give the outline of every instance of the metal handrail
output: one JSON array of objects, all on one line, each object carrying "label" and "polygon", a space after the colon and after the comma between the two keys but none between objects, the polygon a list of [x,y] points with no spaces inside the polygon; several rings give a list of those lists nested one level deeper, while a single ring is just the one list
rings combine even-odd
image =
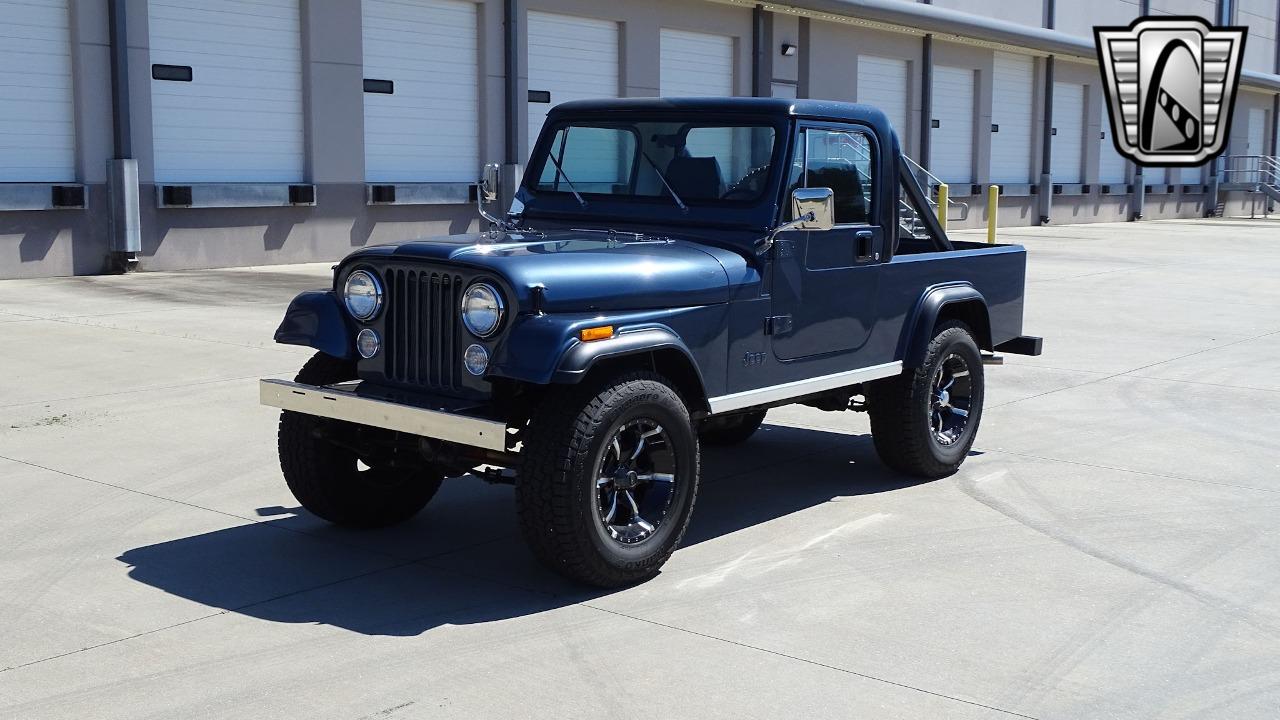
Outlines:
[{"label": "metal handrail", "polygon": [[[1228,178],[1244,175],[1246,179],[1234,180],[1238,182],[1262,184],[1274,186],[1280,185],[1280,158],[1275,156],[1259,155],[1236,155],[1227,158],[1223,171],[1223,175]],[[1242,162],[1248,162],[1253,165],[1249,167],[1237,167]]]},{"label": "metal handrail", "polygon": [[[919,181],[922,175],[929,182],[921,182],[922,186],[930,190],[940,185],[948,184],[908,156],[902,156],[907,163]],[[967,219],[970,207],[968,203],[955,200],[949,196],[947,197],[948,216],[950,216],[952,208],[960,208],[960,213],[959,221]],[[931,206],[936,210],[937,204],[932,196],[932,192],[927,192],[926,197],[929,201]]]}]

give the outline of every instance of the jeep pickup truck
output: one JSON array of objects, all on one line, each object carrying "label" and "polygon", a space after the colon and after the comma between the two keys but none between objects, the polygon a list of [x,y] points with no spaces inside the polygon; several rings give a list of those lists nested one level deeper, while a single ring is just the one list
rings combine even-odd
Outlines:
[{"label": "jeep pickup truck", "polygon": [[284,479],[304,509],[340,525],[375,527],[405,521],[426,506],[445,479],[469,474],[513,485],[522,533],[540,561],[574,580],[610,588],[654,576],[681,542],[698,492],[702,446],[745,442],[761,424],[767,409],[796,402],[829,411],[868,411],[876,450],[886,466],[909,475],[936,479],[958,470],[973,442],[982,416],[986,353],[1039,354],[1040,339],[1022,335],[1025,249],[948,239],[883,113],[867,105],[805,100],[718,98],[585,101],[562,104],[550,112],[507,213],[494,214],[498,168],[488,165],[476,190],[487,229],[476,233],[410,240],[358,249],[335,266],[331,290],[302,293],[292,302],[274,339],[318,350],[293,381],[262,380],[261,401],[282,410],[277,441]]}]

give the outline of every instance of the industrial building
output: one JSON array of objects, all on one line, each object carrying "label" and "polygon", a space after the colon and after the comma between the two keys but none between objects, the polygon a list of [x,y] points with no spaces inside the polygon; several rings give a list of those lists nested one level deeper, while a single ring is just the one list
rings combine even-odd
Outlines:
[{"label": "industrial building", "polygon": [[[956,227],[982,225],[987,185],[1001,185],[1000,225],[1058,224],[1262,212],[1270,198],[1241,186],[1269,180],[1257,156],[1275,156],[1280,89],[1279,0],[935,0],[794,0],[781,4],[725,0],[134,0],[0,0],[0,278],[102,273],[131,266],[154,270],[335,260],[360,245],[478,228],[473,202],[478,168],[485,161],[501,162],[509,185],[518,175],[548,108],[563,101],[595,97],[723,95],[823,98],[867,102],[883,108],[895,124],[905,151],[951,187]],[[1114,151],[1092,35],[1094,25],[1123,25],[1143,15],[1192,15],[1249,29],[1227,156],[1204,168],[1140,171]]]}]

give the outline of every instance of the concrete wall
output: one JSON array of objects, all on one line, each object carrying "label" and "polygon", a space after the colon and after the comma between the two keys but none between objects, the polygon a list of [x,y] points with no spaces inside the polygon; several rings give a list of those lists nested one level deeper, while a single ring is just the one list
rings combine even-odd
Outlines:
[{"label": "concrete wall", "polygon": [[[358,0],[302,0],[306,181],[316,184],[317,206],[240,209],[169,209],[157,207],[153,168],[147,0],[127,0],[133,153],[140,170],[144,270],[335,260],[356,247],[408,237],[461,232],[479,227],[471,205],[367,206],[363,137],[361,14]],[[609,19],[620,24],[620,95],[655,96],[659,87],[659,34],[662,27],[732,35],[735,39],[735,94],[794,92],[800,97],[856,99],[859,57],[869,55],[908,61],[909,99],[907,126],[899,129],[907,154],[919,156],[924,119],[923,40],[919,31],[809,13],[764,12],[758,83],[754,71],[755,32],[752,8],[746,3],[664,0],[606,3],[595,0],[521,0],[517,36],[518,97],[526,96],[524,11],[535,10]],[[108,20],[103,0],[71,0],[78,180],[88,187],[87,209],[0,213],[0,278],[96,273],[108,270],[106,166],[112,155]],[[1134,213],[1131,195],[1101,195],[1097,188],[1099,124],[1102,91],[1097,65],[1080,58],[1056,59],[1056,78],[1088,86],[1084,184],[1095,186],[1085,193],[1053,196],[1049,218],[1054,223],[1124,220]],[[981,0],[934,0],[938,7],[1086,37],[1095,24],[1127,24],[1140,12],[1137,0],[1058,0],[1052,17],[1046,0],[999,4]],[[502,0],[479,1],[480,150],[482,159],[499,161],[507,154]],[[990,177],[993,46],[987,43],[937,41],[933,44],[934,64],[971,68],[975,73],[974,178],[981,187]],[[1276,72],[1276,1],[1238,0],[1234,20],[1251,28],[1245,63],[1250,70]],[[1152,193],[1143,212],[1146,218],[1193,217],[1205,211],[1206,198],[1199,187],[1184,194]],[[1039,200],[1024,189],[1001,199],[1000,223],[1021,225],[1039,222]],[[1266,109],[1274,137],[1273,92],[1242,91],[1232,132],[1232,145],[1243,147],[1249,107]],[[1216,16],[1217,0],[1151,0],[1152,13]],[[1041,173],[1045,58],[1037,58],[1034,110],[1035,175]],[[971,208],[955,226],[977,226],[985,223],[985,196],[965,197],[964,188],[957,193]],[[516,111],[519,140],[515,155],[523,162],[529,147],[523,103]],[[1146,170],[1141,182],[1162,187],[1170,179],[1165,170]],[[1252,203],[1247,197],[1225,197],[1228,210],[1248,214]],[[799,47],[796,55],[782,56],[783,43]]]}]

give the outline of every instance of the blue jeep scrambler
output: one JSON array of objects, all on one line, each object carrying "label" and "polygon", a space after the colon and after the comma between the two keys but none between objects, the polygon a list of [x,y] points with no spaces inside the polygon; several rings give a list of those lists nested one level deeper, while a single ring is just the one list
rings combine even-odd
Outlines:
[{"label": "blue jeep scrambler", "polygon": [[539,560],[572,579],[609,588],[654,576],[682,540],[698,490],[701,444],[743,443],[759,427],[769,407],[798,403],[832,411],[869,411],[876,450],[889,468],[932,479],[957,471],[975,439],[984,399],[983,350],[1038,355],[1041,341],[1021,335],[1026,254],[1022,247],[951,241],[937,222],[884,114],[868,106],[822,101],[720,98],[587,101],[564,104],[551,110],[507,215],[495,218],[484,207],[496,198],[497,166],[487,166],[477,192],[488,231],[362,248],[335,266],[332,290],[303,293],[292,302],[275,338],[318,350],[293,381],[262,380],[262,403],[282,409],[278,441],[283,476],[304,508],[336,524],[371,527],[403,522],[427,505],[445,478],[471,474],[514,485],[523,534]]}]

